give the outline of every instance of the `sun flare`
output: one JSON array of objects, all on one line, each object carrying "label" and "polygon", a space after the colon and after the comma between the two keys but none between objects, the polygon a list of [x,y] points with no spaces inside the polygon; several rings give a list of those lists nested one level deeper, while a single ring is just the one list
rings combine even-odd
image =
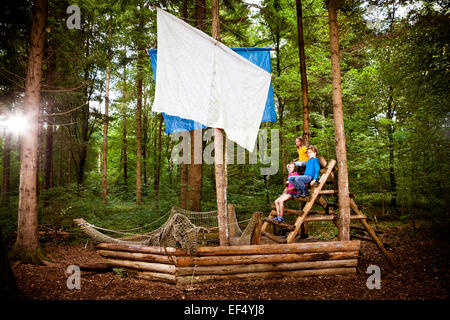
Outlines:
[{"label": "sun flare", "polygon": [[28,128],[28,123],[27,119],[24,115],[20,114],[13,114],[15,115],[10,115],[6,117],[1,121],[1,125],[0,126],[5,128],[7,132],[19,135],[25,133]]}]

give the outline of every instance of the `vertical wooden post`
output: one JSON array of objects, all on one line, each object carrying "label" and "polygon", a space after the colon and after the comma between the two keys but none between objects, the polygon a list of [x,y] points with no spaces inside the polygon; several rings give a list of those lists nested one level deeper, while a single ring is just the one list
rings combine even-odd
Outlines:
[{"label": "vertical wooden post", "polygon": [[342,101],[341,82],[339,41],[337,19],[337,0],[329,0],[328,4],[328,8],[330,35],[330,47],[332,75],[332,94],[335,134],[336,152],[338,176],[338,190],[339,194],[338,199],[339,206],[338,225],[338,240],[345,241],[350,239],[349,233],[350,221],[350,212],[348,174],[346,148],[346,141],[344,123],[344,118]]},{"label": "vertical wooden post", "polygon": [[305,56],[304,45],[303,29],[302,18],[302,5],[301,0],[296,0],[297,17],[298,39],[300,68],[301,78],[302,95],[303,107],[303,141],[306,146],[309,146],[309,114],[308,91]]},{"label": "vertical wooden post", "polygon": [[[215,128],[214,131],[215,168],[216,186],[216,192],[218,212],[218,218],[219,236],[220,246],[225,246],[229,245],[229,238],[227,222],[227,204],[226,191],[227,187],[226,174],[226,162],[224,158],[224,143],[223,130],[219,128]],[[220,37],[219,5],[218,0],[212,0],[212,37],[218,41]]]},{"label": "vertical wooden post", "polygon": [[261,244],[262,227],[263,215],[264,215],[263,212],[254,212],[253,215],[257,220],[257,223],[254,230],[251,240],[251,244],[253,245],[257,245]]}]

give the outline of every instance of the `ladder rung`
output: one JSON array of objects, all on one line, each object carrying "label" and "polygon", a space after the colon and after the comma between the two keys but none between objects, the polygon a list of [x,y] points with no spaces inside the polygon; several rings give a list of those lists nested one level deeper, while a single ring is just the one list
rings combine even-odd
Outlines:
[{"label": "ladder rung", "polygon": [[262,235],[263,235],[268,238],[278,243],[286,243],[286,239],[281,239],[276,236],[264,231],[262,231]]},{"label": "ladder rung", "polygon": [[301,202],[308,202],[310,200],[310,196],[304,198],[300,197],[294,199]]},{"label": "ladder rung", "polygon": [[[304,221],[308,222],[315,221],[331,221],[337,218],[337,215],[327,215],[325,216],[307,217],[306,217]],[[364,215],[351,215],[349,219],[354,220],[366,219],[368,218]]]},{"label": "ladder rung", "polygon": [[[338,190],[321,190],[319,193],[319,194],[324,195],[338,195]],[[352,198],[356,197],[355,196],[353,193],[349,193],[349,197]]]},{"label": "ladder rung", "polygon": [[322,190],[318,193],[321,194],[338,194],[338,191],[336,190]]},{"label": "ladder rung", "polygon": [[308,222],[315,221],[330,221],[334,220],[335,216],[336,215],[327,215],[329,216],[324,216],[310,217],[306,217],[304,221]]},{"label": "ladder rung", "polygon": [[291,231],[295,229],[295,227],[287,223],[283,222],[278,222],[273,220],[269,218],[264,218],[263,220],[267,222],[271,223],[285,229],[289,229],[287,230]]}]

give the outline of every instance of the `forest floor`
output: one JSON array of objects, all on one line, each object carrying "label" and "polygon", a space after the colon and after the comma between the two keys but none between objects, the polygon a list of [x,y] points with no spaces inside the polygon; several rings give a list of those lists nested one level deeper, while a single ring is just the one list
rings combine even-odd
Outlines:
[{"label": "forest floor", "polygon": [[[416,229],[415,234],[409,225],[376,228],[384,232],[384,240],[397,266],[391,269],[373,242],[362,242],[356,276],[320,276],[295,279],[291,278],[268,280],[256,280],[248,281],[238,280],[196,284],[191,287],[178,287],[174,285],[131,278],[112,271],[103,273],[81,272],[81,289],[68,290],[66,282],[68,276],[65,271],[69,265],[82,265],[102,262],[102,258],[97,254],[92,245],[73,245],[49,242],[43,245],[52,261],[52,265],[13,264],[12,268],[24,300],[184,300],[352,300],[433,300],[450,298],[449,267],[450,246],[447,231],[437,232],[428,228]],[[381,289],[369,289],[366,284],[369,275],[366,271],[369,265],[378,265],[381,269]]]}]

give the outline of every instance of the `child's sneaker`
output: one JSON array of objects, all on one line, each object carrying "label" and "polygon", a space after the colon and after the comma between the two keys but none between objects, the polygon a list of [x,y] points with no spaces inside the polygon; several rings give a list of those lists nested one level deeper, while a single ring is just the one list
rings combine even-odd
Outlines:
[{"label": "child's sneaker", "polygon": [[278,216],[276,217],[275,217],[271,220],[278,222],[285,222],[284,218],[282,216]]},{"label": "child's sneaker", "polygon": [[299,197],[304,198],[309,196],[310,194],[308,190],[309,189],[304,188],[303,190],[299,190]]}]

